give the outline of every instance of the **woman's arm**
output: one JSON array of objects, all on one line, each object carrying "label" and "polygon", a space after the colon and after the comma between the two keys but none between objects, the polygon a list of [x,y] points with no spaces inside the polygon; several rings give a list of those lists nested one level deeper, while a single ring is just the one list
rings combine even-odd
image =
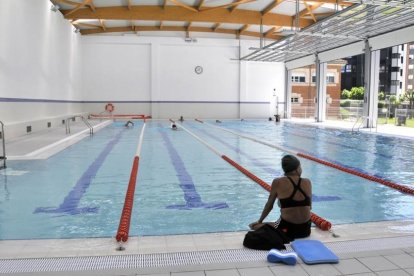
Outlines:
[{"label": "woman's arm", "polygon": [[260,217],[258,221],[250,224],[250,228],[254,229],[258,228],[257,226],[262,224],[264,219],[265,219],[273,208],[275,200],[277,199],[277,194],[276,190],[277,190],[276,186],[278,185],[276,178],[272,183],[272,185],[270,193],[267,201],[264,207]]}]

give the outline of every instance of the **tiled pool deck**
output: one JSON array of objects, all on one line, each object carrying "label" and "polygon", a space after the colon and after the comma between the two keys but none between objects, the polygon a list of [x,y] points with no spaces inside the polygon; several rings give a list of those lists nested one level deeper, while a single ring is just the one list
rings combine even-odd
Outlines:
[{"label": "tiled pool deck", "polygon": [[[139,237],[131,237],[123,251],[115,250],[118,246],[113,238],[41,240],[24,240],[0,241],[0,274],[19,275],[172,275],[194,276],[203,275],[209,276],[232,275],[250,276],[285,275],[309,276],[318,275],[414,275],[414,221],[387,221],[333,226],[332,231],[340,237],[334,237],[331,232],[325,232],[314,228],[310,238],[322,241],[340,257],[340,262],[336,264],[307,265],[300,261],[294,266],[268,263],[265,258],[266,252],[243,249],[242,242],[245,232]],[[66,136],[57,130],[47,132],[48,141],[43,143],[40,137],[45,134],[33,135],[24,139],[18,139],[10,142],[9,149],[19,149],[19,153],[11,154],[17,159],[24,154],[36,159],[36,154],[29,154],[36,150],[41,156],[47,156],[51,136],[57,141]],[[377,131],[389,135],[405,136],[414,138],[414,129],[389,125],[378,127]],[[297,120],[294,122],[327,127],[352,128],[353,122],[335,122],[317,123]],[[35,139],[36,143],[29,141]],[[26,152],[21,150],[26,147]],[[44,147],[44,151],[38,149]]]}]

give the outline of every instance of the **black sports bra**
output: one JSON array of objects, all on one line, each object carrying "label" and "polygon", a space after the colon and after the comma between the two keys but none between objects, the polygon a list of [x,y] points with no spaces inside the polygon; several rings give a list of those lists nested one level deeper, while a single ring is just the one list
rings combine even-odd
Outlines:
[{"label": "black sports bra", "polygon": [[[286,208],[304,206],[310,206],[311,204],[311,198],[302,190],[300,186],[301,182],[301,178],[299,178],[298,184],[295,184],[295,183],[291,178],[287,176],[287,177],[293,185],[294,189],[290,197],[288,197],[283,199],[279,199],[280,203],[281,209]],[[303,194],[305,198],[302,200],[294,200],[293,198],[297,191],[299,191]]]}]

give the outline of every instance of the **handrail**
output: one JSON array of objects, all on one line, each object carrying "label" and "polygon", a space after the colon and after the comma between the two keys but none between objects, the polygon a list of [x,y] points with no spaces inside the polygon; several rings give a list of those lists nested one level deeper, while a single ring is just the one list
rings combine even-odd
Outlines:
[{"label": "handrail", "polygon": [[0,121],[1,129],[1,137],[0,137],[2,141],[3,154],[4,155],[0,156],[0,160],[3,160],[3,164],[4,165],[0,166],[0,169],[2,169],[6,168],[6,161],[7,157],[6,156],[5,139],[4,129],[4,125],[2,121]]},{"label": "handrail", "polygon": [[[358,122],[360,118],[362,119],[361,123],[359,125],[356,129],[356,131],[359,131],[361,127],[365,121],[366,120],[370,119],[369,118],[368,116],[359,116],[354,124],[352,128],[352,132],[354,132],[354,129]],[[377,133],[378,130],[378,117],[376,120],[375,127]],[[371,130],[373,128],[370,128],[370,132]]]},{"label": "handrail", "polygon": [[82,120],[86,125],[89,129],[90,131],[90,135],[93,135],[93,128],[92,126],[86,118],[82,116],[79,117],[82,119]]},{"label": "handrail", "polygon": [[356,131],[360,131],[359,130],[363,124],[365,120],[365,119],[369,118],[366,116],[361,116],[357,117],[357,118],[352,128],[352,132],[354,132],[354,128],[355,128],[359,121],[359,119],[362,119],[361,123],[359,125],[356,129]]},{"label": "handrail", "polygon": [[66,132],[66,134],[69,134],[70,132],[70,119],[81,118],[81,119],[89,129],[90,136],[94,134],[93,129],[93,127],[85,117],[81,115],[74,115],[76,116],[69,117],[65,120]]}]

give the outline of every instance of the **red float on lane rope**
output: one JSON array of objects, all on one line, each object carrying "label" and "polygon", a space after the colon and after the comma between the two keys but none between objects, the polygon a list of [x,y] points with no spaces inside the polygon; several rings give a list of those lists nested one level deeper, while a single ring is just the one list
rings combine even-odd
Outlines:
[{"label": "red float on lane rope", "polygon": [[135,189],[139,163],[139,157],[135,155],[134,159],[127,191],[126,193],[124,205],[121,216],[117,234],[115,239],[119,242],[127,242],[129,235],[129,230],[132,212],[133,206]]},{"label": "red float on lane rope", "polygon": [[[236,168],[241,172],[254,181],[262,187],[270,193],[271,187],[272,186],[268,184],[264,181],[237,163],[228,157],[224,155],[220,156],[230,164]],[[312,212],[311,213],[311,221],[318,227],[322,230],[327,231],[331,229],[332,225],[330,222],[317,215]]]},{"label": "red float on lane rope", "polygon": [[380,178],[375,176],[370,175],[337,165],[338,164],[331,163],[313,156],[301,153],[298,153],[297,155],[304,158],[311,160],[330,167],[361,177],[371,181],[376,182],[395,189],[408,194],[414,195],[414,189],[389,181]]}]

